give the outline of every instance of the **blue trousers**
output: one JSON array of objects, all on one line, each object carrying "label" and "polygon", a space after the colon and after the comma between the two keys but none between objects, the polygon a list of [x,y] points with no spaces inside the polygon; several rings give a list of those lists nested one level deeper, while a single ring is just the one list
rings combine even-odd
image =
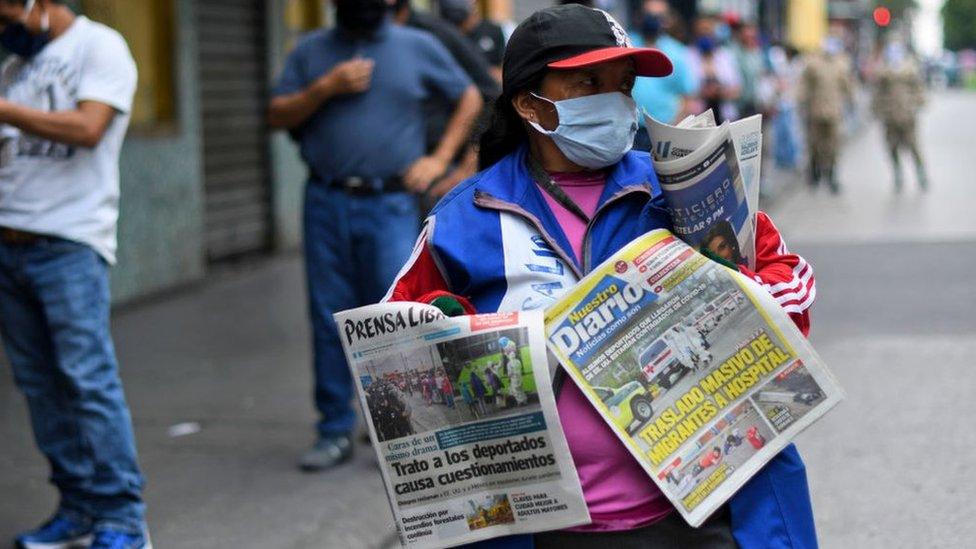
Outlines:
[{"label": "blue trousers", "polygon": [[355,427],[356,416],[352,403],[354,393],[353,383],[340,343],[338,329],[331,315],[336,312],[378,302],[384,296],[400,269],[409,257],[419,231],[419,215],[415,197],[407,193],[390,193],[355,197],[318,183],[310,183],[306,186],[304,210],[304,246],[310,315],[313,333],[314,372],[315,382],[314,399],[320,418],[317,426],[320,437],[348,433]]},{"label": "blue trousers", "polygon": [[794,106],[783,106],[773,121],[774,147],[774,156],[777,167],[791,170],[797,166],[800,149],[797,136],[798,132],[796,110]]},{"label": "blue trousers", "polygon": [[58,238],[45,238],[34,244],[14,246],[0,243],[0,330],[16,383],[26,398],[35,441],[51,465],[51,481],[60,492],[60,511],[78,519],[94,521],[96,526],[110,527],[135,533],[144,529],[144,505],[141,495],[143,480],[138,467],[130,414],[125,400],[109,328],[110,297],[108,267],[90,247]]}]

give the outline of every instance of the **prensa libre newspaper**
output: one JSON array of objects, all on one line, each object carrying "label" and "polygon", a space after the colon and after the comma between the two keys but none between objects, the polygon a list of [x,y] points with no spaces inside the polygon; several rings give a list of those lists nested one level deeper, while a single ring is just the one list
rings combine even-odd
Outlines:
[{"label": "prensa libre newspaper", "polygon": [[672,216],[674,230],[681,238],[696,248],[713,247],[722,240],[734,244],[733,262],[755,268],[754,236],[755,213],[758,209],[762,147],[761,114],[716,127],[711,110],[699,115],[686,118],[676,126],[667,125],[649,117],[645,117],[652,147],[653,165]]},{"label": "prensa libre newspaper", "polygon": [[504,535],[558,529],[591,522],[556,410],[548,369],[542,311],[446,318],[437,308],[419,303],[396,302],[367,306],[334,315],[372,439],[402,545],[412,547],[446,547]]},{"label": "prensa libre newspaper", "polygon": [[561,300],[546,311],[546,328],[550,350],[657,485],[692,526],[698,526],[794,437],[842,399],[842,390],[811,346],[772,297],[751,279],[706,258],[666,230],[661,229],[642,235],[588,275]]}]

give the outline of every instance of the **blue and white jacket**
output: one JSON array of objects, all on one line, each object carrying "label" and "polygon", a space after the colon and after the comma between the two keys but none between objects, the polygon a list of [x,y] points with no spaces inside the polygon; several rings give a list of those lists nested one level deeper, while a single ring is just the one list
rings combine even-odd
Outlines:
[{"label": "blue and white jacket", "polygon": [[[584,236],[583,257],[577,257],[529,172],[525,159],[528,150],[524,146],[457,187],[435,207],[425,224],[412,255],[388,293],[387,299],[429,302],[443,294],[458,296],[470,312],[506,312],[547,307],[591,270],[638,236],[657,228],[672,228],[648,153],[630,152],[609,172],[605,188]],[[817,547],[812,511],[804,466],[794,446],[788,446],[740,490],[729,503],[733,534],[741,548],[783,548],[804,549]],[[765,286],[786,308],[805,334],[809,327],[809,307],[816,293],[810,266],[798,256],[788,253],[770,219],[760,212],[757,221],[757,270],[744,272]],[[492,546],[531,546],[530,536],[499,539]],[[565,372],[557,370],[554,386],[558,392]]]}]

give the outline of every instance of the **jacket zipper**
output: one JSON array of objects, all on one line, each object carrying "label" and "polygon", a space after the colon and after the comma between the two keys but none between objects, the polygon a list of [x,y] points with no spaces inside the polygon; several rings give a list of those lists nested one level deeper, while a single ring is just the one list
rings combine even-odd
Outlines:
[{"label": "jacket zipper", "polygon": [[599,214],[607,208],[607,206],[617,201],[625,196],[636,193],[644,193],[651,195],[650,189],[645,185],[640,187],[634,187],[620,191],[612,196],[598,208],[590,218],[584,231],[582,247],[582,261],[584,274],[589,274],[590,270],[590,257],[591,253],[589,241],[592,227]]}]

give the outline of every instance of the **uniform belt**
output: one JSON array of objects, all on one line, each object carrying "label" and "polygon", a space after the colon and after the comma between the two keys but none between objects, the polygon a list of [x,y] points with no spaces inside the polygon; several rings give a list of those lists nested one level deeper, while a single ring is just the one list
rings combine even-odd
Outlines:
[{"label": "uniform belt", "polygon": [[[394,177],[386,178],[351,177],[339,178],[324,181],[327,187],[337,189],[354,196],[363,196],[394,192],[401,192],[405,190],[402,178],[398,176]],[[322,179],[315,178],[316,181],[323,181]]]},{"label": "uniform belt", "polygon": [[0,227],[0,242],[9,245],[16,246],[31,245],[46,240],[47,237],[43,235],[17,229],[4,227]]}]

